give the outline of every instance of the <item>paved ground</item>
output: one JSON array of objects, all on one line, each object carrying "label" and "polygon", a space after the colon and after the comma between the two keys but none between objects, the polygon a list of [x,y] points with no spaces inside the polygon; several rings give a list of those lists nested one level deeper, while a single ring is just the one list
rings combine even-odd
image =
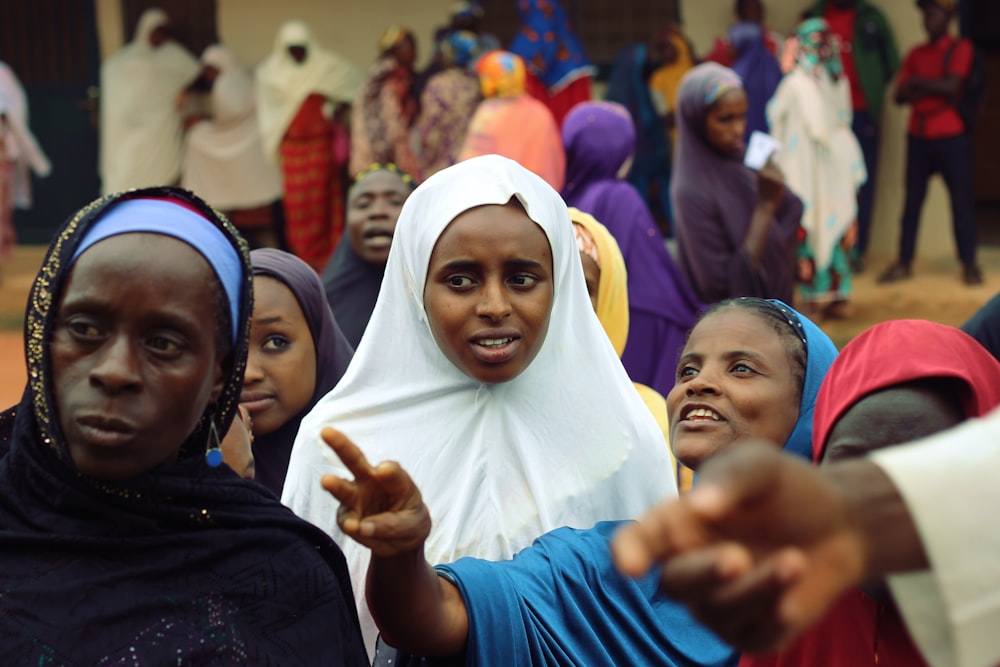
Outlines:
[{"label": "paved ground", "polygon": [[[888,319],[909,318],[927,319],[958,326],[1000,290],[1000,247],[990,245],[979,252],[986,280],[983,286],[967,287],[960,283],[957,262],[951,261],[917,264],[912,280],[885,286],[874,284],[874,277],[887,263],[886,259],[872,259],[869,270],[855,279],[854,311],[850,319],[839,321],[820,321],[821,325],[840,347],[856,334],[874,324]],[[22,321],[28,290],[44,254],[44,246],[17,247],[12,258],[0,266],[0,409],[19,401],[26,380],[22,338]]]}]

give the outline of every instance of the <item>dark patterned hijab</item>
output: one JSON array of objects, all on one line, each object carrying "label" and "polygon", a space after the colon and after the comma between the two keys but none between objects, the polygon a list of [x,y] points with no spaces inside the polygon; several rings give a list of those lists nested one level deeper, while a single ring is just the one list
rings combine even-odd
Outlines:
[{"label": "dark patterned hijab", "polygon": [[328,393],[339,382],[353,355],[353,348],[341,331],[329,307],[323,285],[316,273],[310,266],[292,254],[277,249],[260,249],[250,252],[254,275],[271,277],[281,282],[293,293],[308,325],[316,353],[316,373],[315,387],[309,402],[305,408],[274,432],[254,437],[253,449],[256,465],[256,480],[280,496],[294,440],[302,418],[310,411],[317,401]]},{"label": "dark patterned hijab", "polygon": [[[212,422],[224,434],[236,410],[247,352],[252,280],[247,246],[230,223],[194,195],[178,189],[160,187],[104,197],[79,211],[59,231],[35,280],[28,303],[25,330],[29,384],[20,404],[0,416],[0,645],[8,664],[331,664],[367,664],[342,554],[324,534],[295,516],[259,485],[242,480],[225,466],[211,468],[204,457]],[[223,364],[226,383],[214,410],[207,412],[182,447],[179,459],[132,478],[116,481],[97,480],[77,472],[57,420],[49,348],[57,311],[76,248],[94,224],[122,201],[139,198],[166,199],[208,220],[231,244],[239,261],[235,338],[232,351]]]}]

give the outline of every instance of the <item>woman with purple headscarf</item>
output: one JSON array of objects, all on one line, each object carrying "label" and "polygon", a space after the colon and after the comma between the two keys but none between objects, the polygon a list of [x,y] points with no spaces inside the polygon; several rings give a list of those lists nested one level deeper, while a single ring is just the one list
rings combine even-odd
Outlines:
[{"label": "woman with purple headscarf", "polygon": [[783,175],[770,161],[756,173],[743,165],[747,97],[737,73],[716,63],[705,63],[691,70],[682,82],[678,98],[678,139],[671,190],[680,265],[701,301],[711,303],[738,296],[777,298],[789,304],[793,298],[798,228],[803,209],[801,202],[786,189]]},{"label": "woman with purple headscarf", "polygon": [[353,356],[353,348],[341,331],[329,307],[321,280],[308,264],[291,254],[280,250],[267,248],[251,251],[250,256],[253,267],[254,299],[248,356],[240,402],[249,412],[253,421],[253,448],[256,470],[256,480],[277,495],[281,494],[292,448],[301,420],[339,381]]},{"label": "woman with purple headscarf", "polygon": [[591,214],[606,226],[620,246],[628,273],[629,333],[622,361],[633,381],[648,385],[662,393],[668,393],[674,383],[677,359],[687,332],[696,322],[701,305],[667,250],[662,236],[652,216],[635,187],[623,179],[631,164],[635,138],[635,127],[627,110],[622,105],[605,101],[579,104],[567,115],[561,132],[567,158],[567,177],[563,195],[568,204]]},{"label": "woman with purple headscarf", "polygon": [[745,135],[748,139],[753,131],[768,132],[769,128],[766,112],[766,106],[774,94],[783,76],[780,65],[765,44],[763,31],[760,24],[752,22],[741,22],[734,25],[729,32],[729,42],[737,57],[731,69],[740,76],[748,103],[747,123]]}]

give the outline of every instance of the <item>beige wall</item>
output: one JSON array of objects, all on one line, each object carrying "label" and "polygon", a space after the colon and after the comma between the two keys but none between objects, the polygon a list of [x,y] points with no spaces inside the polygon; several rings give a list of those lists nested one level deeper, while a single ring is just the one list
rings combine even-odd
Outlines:
[{"label": "beige wall", "polygon": [[[899,219],[902,211],[907,107],[897,107],[890,102],[885,105],[878,187],[869,252],[870,260],[889,259],[895,256],[898,241]],[[918,245],[918,257],[927,259],[952,258],[956,256],[947,191],[937,177],[932,183],[923,212]],[[733,20],[733,0],[681,0],[685,28],[699,53],[705,53],[712,46],[715,36],[722,34]],[[892,27],[901,55],[924,39],[920,14],[910,0],[871,0],[884,12]],[[791,29],[802,9],[810,4],[805,1],[771,0],[765,3],[768,12],[767,23],[773,29],[785,35]]]},{"label": "beige wall", "polygon": [[434,29],[444,23],[447,17],[450,0],[422,0],[415,2],[400,0],[366,0],[360,3],[343,0],[217,0],[220,38],[247,63],[257,63],[270,52],[277,29],[286,20],[299,19],[308,23],[321,43],[364,68],[377,56],[376,42],[383,29],[392,24],[401,24],[410,27],[417,34],[419,63],[428,57]]},{"label": "beige wall", "polygon": [[[271,50],[276,32],[283,22],[294,19],[305,20],[323,46],[338,53],[364,69],[376,56],[376,42],[383,29],[394,23],[409,26],[417,34],[420,63],[427,59],[434,29],[445,22],[451,0],[422,0],[415,2],[400,0],[366,0],[360,3],[343,0],[217,0],[218,13],[217,24],[220,38],[245,63],[251,66],[261,61]],[[102,57],[112,54],[123,44],[121,0],[95,0]]]}]

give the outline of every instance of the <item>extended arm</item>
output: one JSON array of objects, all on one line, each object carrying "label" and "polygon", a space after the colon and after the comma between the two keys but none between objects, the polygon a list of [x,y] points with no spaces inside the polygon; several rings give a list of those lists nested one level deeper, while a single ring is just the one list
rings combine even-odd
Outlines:
[{"label": "extended arm", "polygon": [[385,462],[372,466],[357,447],[343,433],[327,427],[320,434],[354,476],[354,480],[347,480],[330,474],[323,477],[321,485],[341,503],[336,520],[343,532],[373,551],[366,584],[366,593],[370,609],[386,643],[415,655],[436,656],[457,654],[463,650],[468,636],[468,615],[462,596],[453,585],[437,575],[424,556],[424,544],[431,527],[430,515],[418,489],[407,473],[396,462]]},{"label": "extended arm", "polygon": [[774,447],[750,442],[708,462],[700,472],[699,484],[687,495],[653,509],[637,523],[620,530],[613,545],[618,567],[628,574],[644,573],[654,561],[664,561],[663,584],[668,594],[686,603],[698,618],[732,644],[747,651],[780,648],[813,622],[849,587],[883,574],[927,568],[927,559],[914,524],[898,491],[878,465],[866,460],[850,461],[819,470],[779,453]]}]

